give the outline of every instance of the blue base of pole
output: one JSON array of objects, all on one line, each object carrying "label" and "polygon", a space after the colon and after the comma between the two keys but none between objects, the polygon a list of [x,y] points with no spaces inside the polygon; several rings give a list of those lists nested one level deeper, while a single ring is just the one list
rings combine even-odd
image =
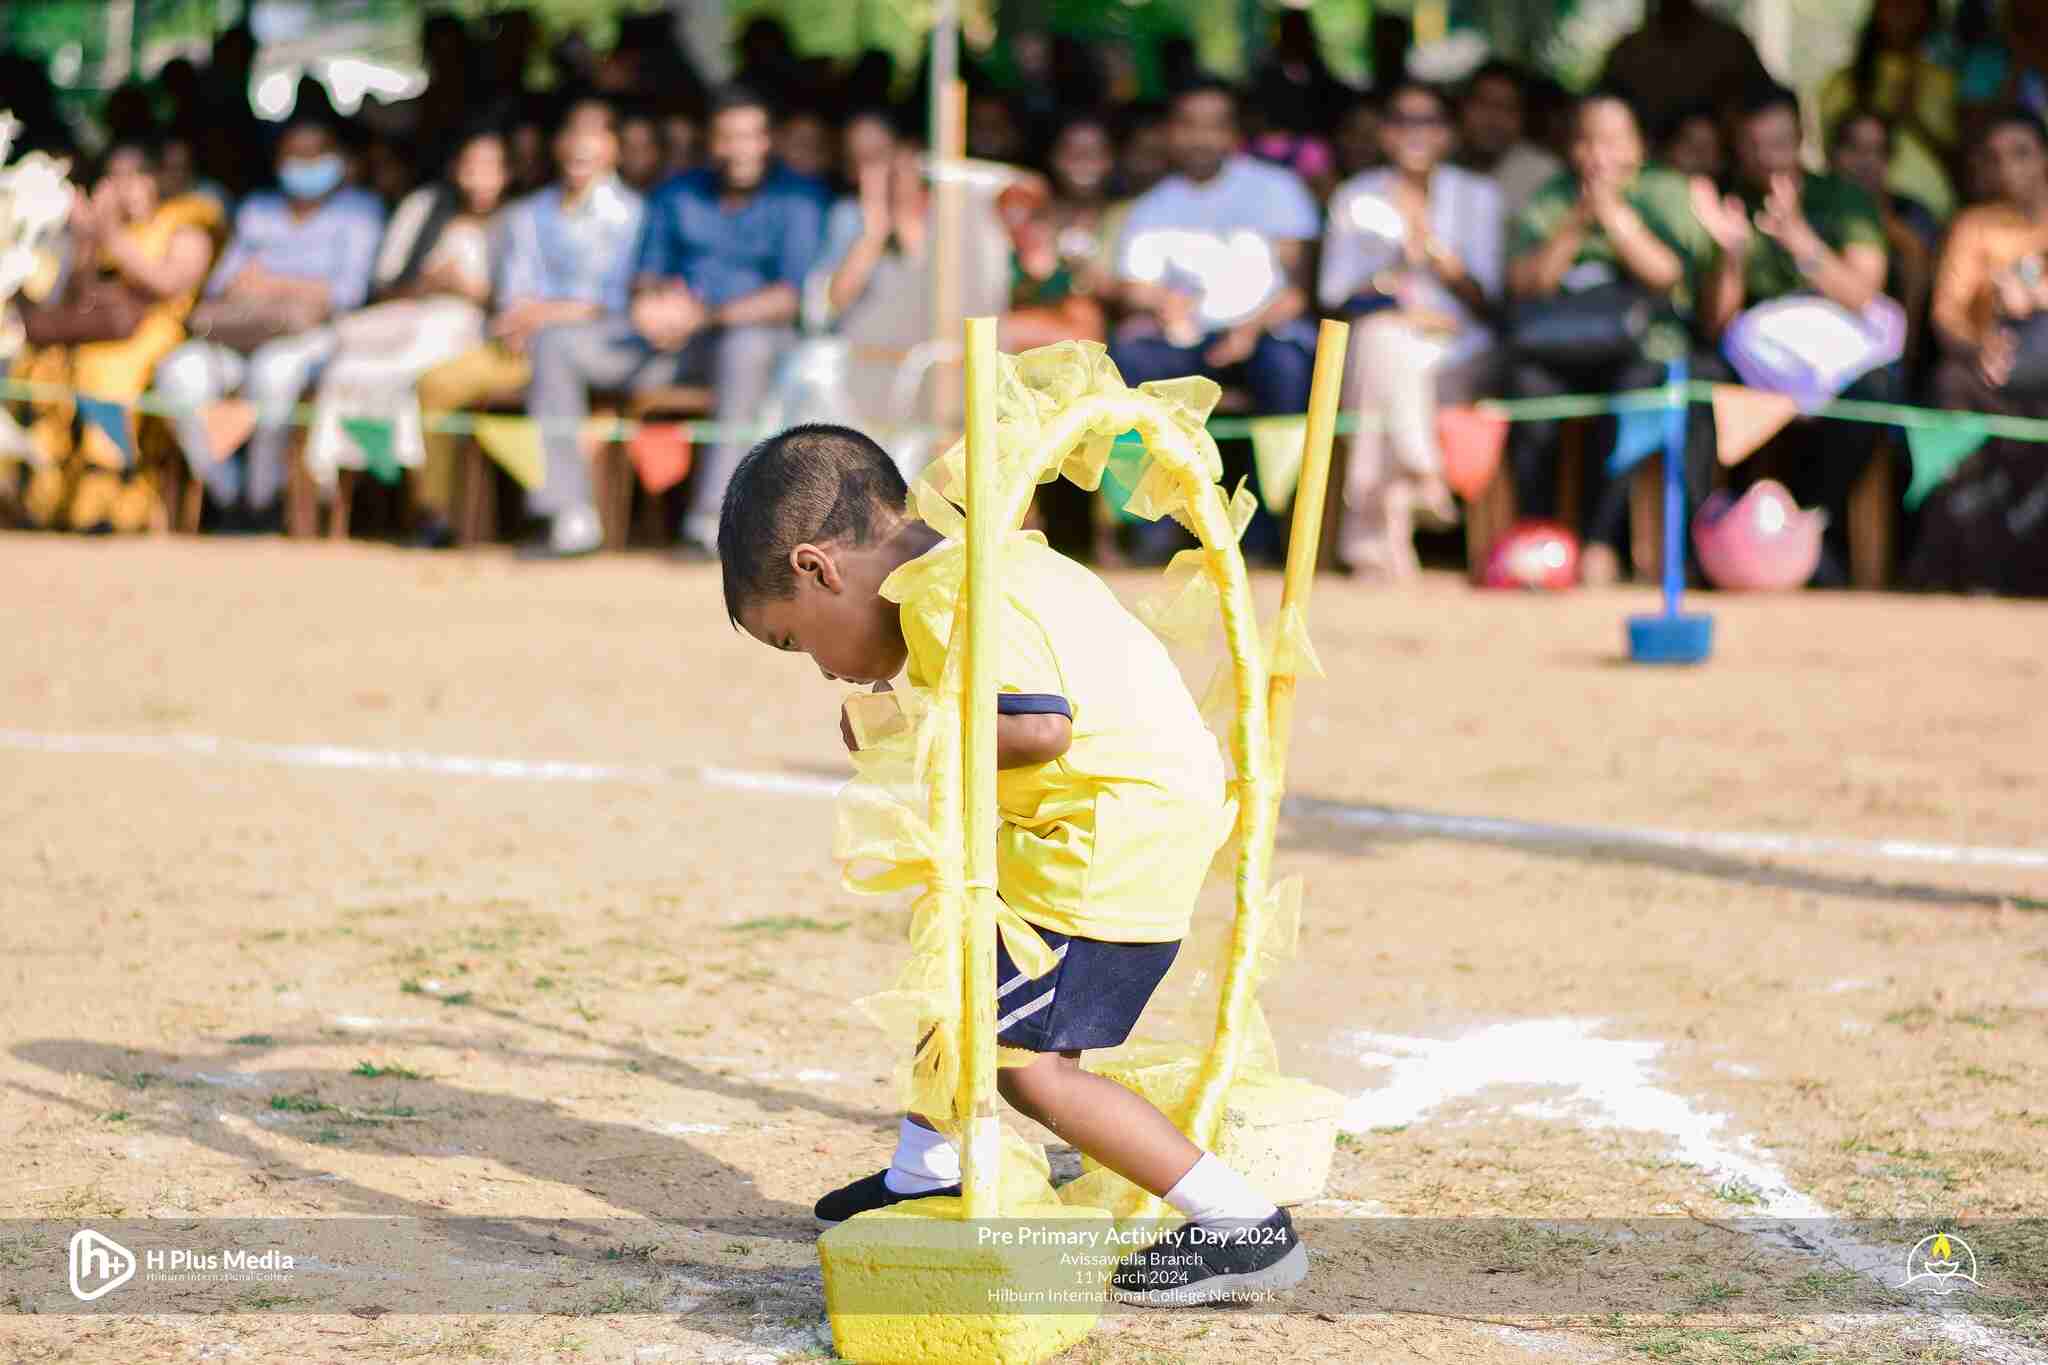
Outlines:
[{"label": "blue base of pole", "polygon": [[1711,654],[1713,637],[1713,617],[1704,615],[1676,615],[1657,614],[1629,617],[1627,624],[1630,660],[1639,663],[1674,664],[1696,664],[1706,661]]}]

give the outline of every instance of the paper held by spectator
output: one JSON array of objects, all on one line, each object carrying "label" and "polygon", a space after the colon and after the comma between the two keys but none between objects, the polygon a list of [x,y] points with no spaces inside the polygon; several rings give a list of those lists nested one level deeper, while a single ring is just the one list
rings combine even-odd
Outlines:
[{"label": "paper held by spectator", "polygon": [[1801,294],[1769,301],[1745,311],[1730,326],[1722,349],[1745,385],[1792,398],[1804,414],[1818,410],[1867,373],[1899,360],[1903,354],[1906,326],[1904,309],[1889,297],[1879,296],[1858,313],[1817,295]]}]

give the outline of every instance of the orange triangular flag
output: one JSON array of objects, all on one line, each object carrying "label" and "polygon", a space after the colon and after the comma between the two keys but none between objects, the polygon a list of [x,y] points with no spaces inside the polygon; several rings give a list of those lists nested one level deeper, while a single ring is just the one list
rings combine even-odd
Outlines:
[{"label": "orange triangular flag", "polygon": [[1469,501],[1479,496],[1490,486],[1500,467],[1509,424],[1506,417],[1470,406],[1440,408],[1435,420],[1445,482],[1453,492]]},{"label": "orange triangular flag", "polygon": [[253,402],[239,398],[224,398],[209,404],[202,410],[201,416],[211,453],[216,461],[227,460],[247,441],[256,423],[257,412]]},{"label": "orange triangular flag", "polygon": [[1798,401],[1791,396],[1729,384],[1714,384],[1712,395],[1712,406],[1716,432],[1717,457],[1722,465],[1731,467],[1741,462],[1772,438],[1799,413]]},{"label": "orange triangular flag", "polygon": [[646,424],[642,423],[628,443],[628,453],[643,486],[649,493],[659,495],[682,481],[691,468],[692,450],[687,428],[679,424]]}]

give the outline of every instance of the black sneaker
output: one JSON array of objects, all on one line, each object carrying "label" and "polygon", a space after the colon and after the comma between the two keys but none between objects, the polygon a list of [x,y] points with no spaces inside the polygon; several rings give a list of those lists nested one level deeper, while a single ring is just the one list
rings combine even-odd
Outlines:
[{"label": "black sneaker", "polygon": [[863,1178],[821,1197],[814,1207],[814,1216],[821,1224],[837,1224],[859,1213],[921,1198],[962,1195],[962,1186],[957,1183],[919,1194],[904,1194],[889,1188],[885,1182],[886,1170]]},{"label": "black sneaker", "polygon": [[1122,1260],[1111,1281],[1112,1294],[1122,1302],[1145,1306],[1191,1306],[1261,1294],[1296,1286],[1307,1276],[1307,1254],[1285,1209],[1257,1223],[1181,1224],[1151,1246]]}]

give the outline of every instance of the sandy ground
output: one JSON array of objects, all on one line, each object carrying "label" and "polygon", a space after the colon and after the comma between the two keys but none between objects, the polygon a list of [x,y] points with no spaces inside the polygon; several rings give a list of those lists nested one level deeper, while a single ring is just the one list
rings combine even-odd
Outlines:
[{"label": "sandy ground", "polygon": [[[839,688],[727,629],[714,573],[632,556],[561,567],[352,547],[7,537],[0,614],[0,1086],[0,1361],[750,1360],[829,1355],[807,1209],[818,1192],[878,1166],[892,1141],[892,1046],[849,1007],[900,960],[901,914],[842,892],[828,857]],[[1984,1361],[2048,1359],[2048,1237],[2012,1219],[2048,1217],[2048,871],[1998,852],[2048,848],[2048,610],[2018,603],[1858,596],[1712,600],[1720,641],[1711,667],[1660,673],[1621,664],[1622,617],[1652,604],[1643,593],[1494,597],[1436,578],[1409,595],[1320,584],[1311,629],[1330,678],[1305,684],[1290,791],[1328,803],[1289,819],[1279,863],[1309,883],[1300,957],[1265,992],[1284,1067],[1352,1097],[1325,1203],[1304,1208],[1319,1269],[1292,1313],[1113,1313],[1069,1361],[1408,1360]],[[301,1299],[290,1286],[196,1286],[168,1313],[80,1311],[63,1286],[63,1240],[75,1225],[222,1217],[329,1219],[321,1244],[386,1270]],[[1882,1261],[1939,1224],[1976,1237],[1984,1287],[1931,1308],[1845,1260],[1758,1236],[1749,1218],[1899,1219]],[[1796,855],[1647,848],[1599,838],[1445,837],[1358,824],[1355,809],[1854,841]],[[1632,1251],[1487,1220],[1653,1218],[1697,1230],[1681,1249]],[[1194,1036],[1218,902],[1146,1019],[1152,1036]],[[419,1312],[420,1281],[453,1262],[474,1272],[469,1312]],[[599,765],[450,774],[420,755]],[[1344,1215],[1430,1220],[1427,1249]],[[1881,838],[1950,848],[1948,861],[1875,856]],[[1618,1295],[1598,1314],[1560,1290],[1562,1274]]]}]

